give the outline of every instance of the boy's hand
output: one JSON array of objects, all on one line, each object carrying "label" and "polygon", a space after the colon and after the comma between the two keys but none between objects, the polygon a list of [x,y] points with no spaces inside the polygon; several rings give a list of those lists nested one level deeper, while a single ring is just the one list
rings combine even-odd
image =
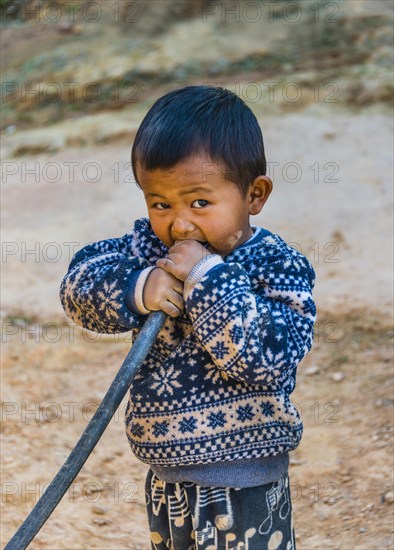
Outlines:
[{"label": "boy's hand", "polygon": [[182,241],[177,241],[169,250],[168,257],[159,259],[155,264],[181,281],[185,281],[191,271],[196,264],[206,256],[212,254],[202,245],[197,241],[190,239]]},{"label": "boy's hand", "polygon": [[143,301],[146,308],[152,311],[162,310],[173,318],[179,316],[184,307],[183,292],[183,283],[171,274],[160,268],[155,268],[150,273],[146,281],[143,292]]}]

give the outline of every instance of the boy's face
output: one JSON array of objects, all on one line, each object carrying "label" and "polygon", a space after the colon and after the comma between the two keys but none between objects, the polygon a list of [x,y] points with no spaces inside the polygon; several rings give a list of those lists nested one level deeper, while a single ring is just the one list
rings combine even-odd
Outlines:
[{"label": "boy's face", "polygon": [[248,216],[259,213],[271,191],[272,183],[266,176],[260,176],[252,182],[245,196],[236,184],[226,179],[220,165],[205,155],[198,154],[183,161],[171,168],[148,171],[138,166],[138,178],[146,200],[151,225],[158,238],[169,248],[177,241],[191,239],[208,244],[213,251],[225,256],[248,239],[252,234]]}]

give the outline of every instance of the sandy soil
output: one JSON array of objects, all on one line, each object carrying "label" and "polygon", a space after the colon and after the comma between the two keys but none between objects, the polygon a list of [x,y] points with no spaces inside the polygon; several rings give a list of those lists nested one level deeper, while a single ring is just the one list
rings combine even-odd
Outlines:
[{"label": "sandy soil", "polygon": [[[355,115],[338,111],[322,112],[323,106],[296,114],[261,119],[276,189],[262,215],[255,221],[296,244],[312,261],[317,273],[316,297],[319,311],[314,349],[300,367],[294,399],[303,415],[305,430],[301,445],[292,455],[290,471],[298,549],[377,550],[393,547],[392,517],[393,486],[392,465],[392,350],[391,284],[391,165],[392,121],[382,110]],[[127,336],[105,337],[77,329],[63,316],[57,291],[73,250],[92,240],[124,234],[135,218],[145,214],[141,193],[130,180],[128,162],[130,145],[123,142],[102,147],[78,148],[51,154],[5,160],[9,171],[3,185],[3,248],[2,487],[2,543],[10,538],[67,457],[117,371],[130,345]],[[72,487],[30,547],[34,549],[120,549],[149,550],[143,486],[146,467],[132,457],[124,434],[122,406]],[[69,162],[75,162],[75,175],[70,179]],[[38,176],[25,173],[36,164]]]}]

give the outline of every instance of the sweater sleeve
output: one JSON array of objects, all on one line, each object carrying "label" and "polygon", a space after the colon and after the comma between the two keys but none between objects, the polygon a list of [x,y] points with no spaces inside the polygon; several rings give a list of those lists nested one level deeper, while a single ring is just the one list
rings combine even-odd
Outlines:
[{"label": "sweater sleeve", "polygon": [[285,383],[288,376],[311,348],[313,336],[313,328],[316,312],[311,293],[314,282],[314,271],[305,257],[293,259],[288,257],[278,259],[263,271],[264,278],[252,281],[245,269],[239,263],[221,263],[212,268],[194,287],[187,299],[186,304],[187,311],[192,319],[194,330],[200,342],[209,353],[215,365],[230,377],[242,382],[270,387]]},{"label": "sweater sleeve", "polygon": [[151,261],[142,253],[143,249],[149,247],[149,235],[145,235],[141,240],[140,229],[136,223],[135,229],[120,238],[104,240],[88,245],[75,254],[60,287],[60,299],[65,312],[76,323],[88,329],[102,333],[126,332],[136,328],[140,328],[144,320],[144,316],[139,313],[135,306],[135,287],[141,274],[157,260],[153,253]]}]

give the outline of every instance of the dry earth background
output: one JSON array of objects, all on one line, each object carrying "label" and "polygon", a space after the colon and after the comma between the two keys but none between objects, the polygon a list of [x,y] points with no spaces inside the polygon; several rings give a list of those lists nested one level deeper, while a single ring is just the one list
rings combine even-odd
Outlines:
[{"label": "dry earth background", "polygon": [[[301,446],[292,454],[290,471],[298,549],[378,550],[393,547],[392,249],[392,1],[278,2],[122,1],[2,1],[2,60],[2,432],[1,539],[4,546],[67,457],[117,371],[130,346],[129,335],[110,337],[79,330],[65,318],[59,303],[58,288],[73,252],[88,242],[126,233],[135,218],[146,214],[141,194],[131,179],[129,161],[130,145],[139,121],[157,96],[170,89],[190,83],[222,83],[246,99],[262,124],[275,192],[256,222],[280,234],[310,257],[317,274],[316,296],[318,311],[314,349],[300,366],[294,399],[303,415],[305,430]],[[131,456],[123,429],[123,404],[77,479],[33,543],[31,549],[145,550],[149,548],[143,486],[146,467]]]}]

